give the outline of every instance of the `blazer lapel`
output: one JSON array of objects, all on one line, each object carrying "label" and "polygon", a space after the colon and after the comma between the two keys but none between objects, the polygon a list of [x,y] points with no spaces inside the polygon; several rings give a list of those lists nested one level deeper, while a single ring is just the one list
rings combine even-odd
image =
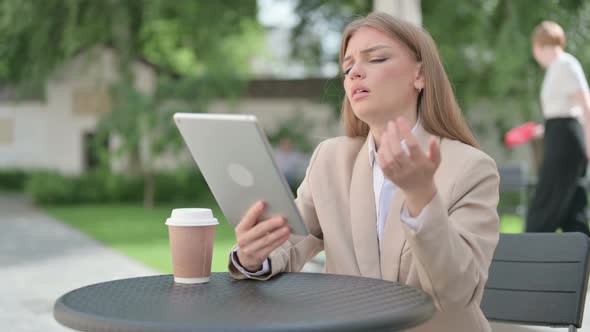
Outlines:
[{"label": "blazer lapel", "polygon": [[369,164],[369,157],[366,142],[358,153],[352,174],[350,190],[350,206],[351,226],[355,253],[361,276],[373,278],[381,278],[381,272],[377,234],[375,204],[373,185],[373,174]]},{"label": "blazer lapel", "polygon": [[[401,219],[401,214],[405,199],[403,191],[397,188],[393,196],[391,206],[388,213],[386,224],[383,231],[381,246],[381,272],[384,280],[398,281],[399,277],[399,269],[404,246],[406,241]],[[430,135],[420,124],[415,129],[414,134],[423,150],[426,154],[428,150],[428,143]]]}]

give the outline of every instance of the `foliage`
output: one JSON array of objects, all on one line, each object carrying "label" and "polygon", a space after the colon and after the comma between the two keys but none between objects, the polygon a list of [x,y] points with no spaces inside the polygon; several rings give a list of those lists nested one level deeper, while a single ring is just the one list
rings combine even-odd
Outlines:
[{"label": "foliage", "polygon": [[[109,46],[116,51],[121,79],[112,86],[111,93],[113,109],[100,122],[97,142],[107,141],[110,136],[120,140],[117,154],[128,156],[132,170],[143,176],[145,206],[152,206],[155,193],[153,174],[153,163],[162,153],[179,148],[179,136],[172,123],[172,114],[179,111],[190,112],[204,112],[207,101],[214,97],[231,97],[239,94],[242,80],[248,73],[248,66],[244,66],[261,43],[262,32],[256,20],[256,0],[210,1],[129,0],[122,1],[60,0],[36,1],[32,0],[1,0],[0,6],[0,79],[19,84],[22,91],[27,91],[47,79],[57,66],[80,52],[97,45]],[[156,92],[138,91],[135,86],[137,82],[132,69],[136,62],[149,63],[159,77]],[[103,167],[110,167],[110,151],[101,151]]]},{"label": "foliage", "polygon": [[105,174],[101,172],[92,172],[79,176],[68,176],[59,174],[53,171],[34,172],[26,184],[26,191],[33,199],[36,203],[55,204],[64,204],[90,202],[108,202],[113,201],[124,202],[137,201],[141,199],[142,190],[141,187],[141,179],[137,177],[125,177]]},{"label": "foliage", "polygon": [[[140,202],[143,196],[144,177],[138,176],[117,175],[98,170],[77,176],[71,176],[61,175],[52,171],[34,172],[26,183],[26,191],[36,203],[47,204],[60,204],[107,203]],[[155,201],[160,203],[169,202],[187,202],[202,197],[209,197],[210,193],[204,178],[194,169],[186,169],[168,173],[159,173],[154,175],[154,181],[156,182]]]},{"label": "foliage", "polygon": [[141,174],[144,178],[144,204],[149,207],[153,206],[156,183],[152,177],[155,170],[154,164],[158,157],[167,152],[177,152],[183,144],[176,128],[173,123],[173,114],[177,112],[206,112],[206,105],[213,96],[231,98],[236,97],[241,90],[243,82],[236,77],[221,74],[194,78],[186,77],[176,78],[165,76],[161,77],[154,95],[143,95],[127,82],[120,82],[114,85],[111,92],[113,103],[113,111],[104,115],[98,127],[98,141],[115,136],[119,138],[121,143],[112,154],[110,148],[102,153],[104,167],[109,168],[111,157],[127,157],[129,164],[129,171]]},{"label": "foliage", "polygon": [[0,190],[9,191],[22,191],[29,176],[29,172],[23,170],[17,169],[2,169],[0,172]]},{"label": "foliage", "polygon": [[329,53],[322,46],[326,31],[341,32],[346,24],[355,18],[355,17],[368,14],[372,8],[373,1],[369,0],[347,0],[341,1],[319,0],[300,0],[297,4],[295,11],[300,19],[293,30],[292,39],[293,43],[292,54],[295,58],[301,59],[309,66],[319,66],[324,62],[328,61],[333,61],[335,54]]},{"label": "foliage", "polygon": [[285,138],[290,140],[293,145],[299,151],[307,153],[311,152],[315,146],[310,140],[309,135],[310,130],[312,129],[314,125],[313,121],[304,118],[303,112],[296,112],[289,118],[282,122],[278,129],[268,135],[269,142],[274,146],[278,145],[281,140]]},{"label": "foliage", "polygon": [[251,37],[258,32],[256,21],[256,0],[232,1],[191,1],[143,0],[109,1],[79,0],[70,1],[58,0],[37,1],[33,0],[1,0],[0,5],[0,38],[3,42],[0,48],[0,79],[15,82],[34,82],[45,79],[55,67],[81,50],[98,44],[109,45],[119,52],[124,64],[136,59],[145,59],[164,71],[195,76],[208,71],[212,63],[224,65],[215,68],[239,69],[241,64],[234,61],[244,59],[238,55],[225,53],[231,49],[237,49],[236,44],[241,44],[244,36]]}]

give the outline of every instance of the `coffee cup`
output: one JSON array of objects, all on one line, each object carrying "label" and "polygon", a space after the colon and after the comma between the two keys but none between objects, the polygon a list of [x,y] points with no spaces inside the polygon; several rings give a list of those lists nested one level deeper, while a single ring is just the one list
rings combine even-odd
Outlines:
[{"label": "coffee cup", "polygon": [[168,225],[174,280],[175,282],[185,284],[194,284],[205,283],[209,281],[211,273],[211,267],[215,229],[218,222],[210,209],[200,208],[180,208],[172,210],[171,216],[167,219],[165,224]]}]

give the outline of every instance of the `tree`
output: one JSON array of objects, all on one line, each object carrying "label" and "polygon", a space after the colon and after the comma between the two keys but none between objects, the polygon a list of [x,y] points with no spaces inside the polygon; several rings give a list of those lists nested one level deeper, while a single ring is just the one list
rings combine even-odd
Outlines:
[{"label": "tree", "polygon": [[292,40],[293,44],[292,53],[293,57],[303,60],[308,66],[319,67],[322,63],[334,61],[337,53],[329,53],[322,46],[325,37],[326,31],[341,32],[346,24],[351,21],[354,17],[367,14],[371,11],[373,2],[372,0],[345,0],[341,1],[319,0],[300,0],[297,4],[295,10],[300,19],[296,26],[293,29]]},{"label": "tree", "polygon": [[[235,95],[240,89],[240,81],[248,72],[247,60],[259,44],[261,31],[256,20],[256,0],[211,1],[125,0],[49,0],[45,1],[27,0],[0,0],[0,80],[16,83],[24,93],[42,85],[56,67],[80,51],[98,45],[112,47],[118,55],[121,80],[114,85],[112,91],[113,108],[99,126],[104,135],[116,135],[122,139],[121,151],[131,157],[137,170],[144,176],[144,204],[152,207],[154,197],[153,160],[170,145],[178,142],[171,119],[171,112],[181,110],[204,111],[205,102],[215,95]],[[131,64],[139,61],[149,62],[155,67],[160,78],[154,95],[144,95],[135,89]],[[174,98],[181,103],[166,103]]]},{"label": "tree", "polygon": [[590,8],[581,1],[514,1],[510,0],[490,1],[483,0],[457,3],[449,0],[436,1],[432,0],[422,0],[424,26],[436,40],[450,78],[454,85],[460,101],[465,105],[469,105],[480,98],[500,99],[507,98],[518,100],[522,105],[520,109],[526,119],[535,118],[536,103],[542,72],[531,56],[531,34],[535,25],[546,19],[554,20],[563,25],[570,38],[569,47],[577,48],[585,37],[575,32],[574,25],[579,23]]},{"label": "tree", "polygon": [[[292,32],[291,39],[293,46],[291,50],[291,57],[302,60],[314,75],[320,72],[320,68],[326,63],[337,63],[338,51],[333,48],[327,48],[323,46],[329,33],[338,34],[343,30],[346,24],[358,16],[366,15],[371,11],[373,0],[345,0],[341,1],[319,0],[300,0],[294,9],[299,19]],[[332,106],[335,118],[339,117],[341,104],[344,93],[340,75],[326,80],[323,101]]]},{"label": "tree", "polygon": [[68,59],[81,49],[100,44],[113,46],[124,60],[143,58],[155,64],[163,70],[180,74],[197,74],[205,71],[211,62],[217,64],[222,60],[232,69],[236,69],[235,56],[223,53],[228,49],[227,41],[236,42],[235,38],[253,30],[256,25],[256,0],[211,2],[199,1],[136,0],[50,0],[41,2],[33,0],[1,0],[0,5],[0,37],[3,42],[0,51],[0,79],[19,82],[26,82],[45,79],[57,65]]}]

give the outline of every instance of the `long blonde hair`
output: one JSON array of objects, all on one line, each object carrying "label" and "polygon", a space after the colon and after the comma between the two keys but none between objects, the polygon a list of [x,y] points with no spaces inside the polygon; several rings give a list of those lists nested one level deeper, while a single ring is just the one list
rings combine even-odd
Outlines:
[{"label": "long blonde hair", "polygon": [[[350,38],[360,27],[371,27],[384,33],[403,44],[416,61],[422,63],[422,68],[425,81],[425,86],[418,96],[418,107],[420,111],[420,117],[421,125],[430,133],[442,137],[457,140],[474,147],[479,148],[479,144],[466,123],[455,98],[452,88],[442,64],[435,44],[430,35],[424,30],[414,25],[384,13],[372,13],[367,16],[356,20],[348,24],[343,33],[340,51],[340,63],[342,63]],[[352,137],[367,137],[370,127],[353,113],[348,97],[344,96],[342,107],[343,118],[346,135]]]}]

